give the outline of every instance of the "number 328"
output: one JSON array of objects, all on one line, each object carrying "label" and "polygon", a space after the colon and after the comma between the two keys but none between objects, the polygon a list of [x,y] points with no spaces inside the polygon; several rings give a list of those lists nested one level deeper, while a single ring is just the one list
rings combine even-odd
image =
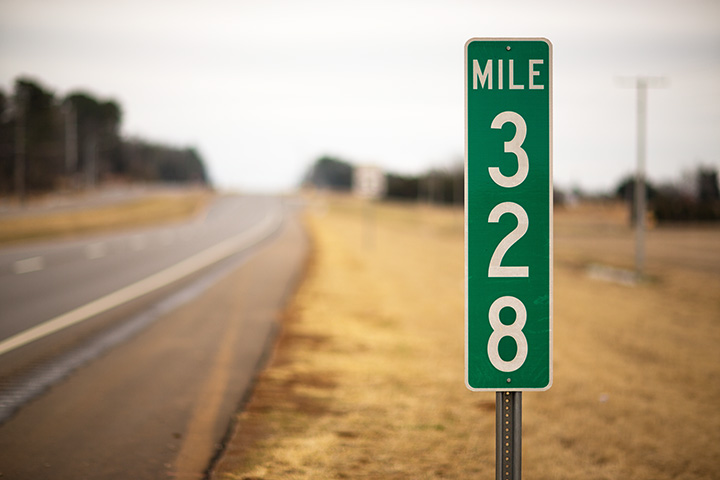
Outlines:
[{"label": "number 328", "polygon": [[[528,355],[528,342],[522,330],[527,320],[526,308],[522,301],[512,296],[502,296],[494,301],[489,308],[488,319],[493,331],[489,338],[487,348],[488,357],[494,367],[502,372],[514,372],[523,365]],[[527,232],[529,225],[529,218],[524,208],[515,202],[504,202],[495,206],[491,211],[488,218],[488,223],[498,223],[501,217],[507,213],[515,216],[518,226],[502,239],[492,254],[488,269],[488,277],[529,277],[529,266],[508,266],[502,265],[503,258],[509,249]],[[515,154],[518,166],[516,173],[511,176],[504,176],[498,167],[488,167],[489,175],[496,184],[504,188],[513,188],[519,186],[527,177],[529,170],[529,161],[527,153],[522,147],[527,134],[527,125],[522,116],[515,112],[506,111],[496,115],[491,124],[491,129],[501,129],[504,124],[509,122],[515,125],[515,136],[504,144],[504,152]],[[515,357],[508,361],[501,358],[499,351],[499,343],[505,337],[511,337],[517,345]],[[515,319],[510,325],[503,324],[500,319],[500,311],[504,308],[511,308],[515,313]]]}]

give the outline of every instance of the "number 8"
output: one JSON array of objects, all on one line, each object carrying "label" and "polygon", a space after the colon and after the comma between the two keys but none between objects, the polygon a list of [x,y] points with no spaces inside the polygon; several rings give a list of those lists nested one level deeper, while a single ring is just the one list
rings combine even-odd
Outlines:
[{"label": "number 8", "polygon": [[[510,296],[503,296],[494,301],[490,307],[488,316],[493,332],[490,336],[487,348],[488,356],[493,366],[497,369],[504,372],[511,372],[520,368],[526,360],[528,352],[528,345],[527,340],[522,330],[525,325],[527,317],[526,309],[523,303],[517,298]],[[506,361],[501,358],[499,352],[499,344],[501,339],[508,336],[512,337],[516,343],[517,349],[515,357],[511,361]],[[512,324],[506,325],[501,322],[499,314],[501,310],[506,307],[510,307],[515,311],[516,317]]]}]

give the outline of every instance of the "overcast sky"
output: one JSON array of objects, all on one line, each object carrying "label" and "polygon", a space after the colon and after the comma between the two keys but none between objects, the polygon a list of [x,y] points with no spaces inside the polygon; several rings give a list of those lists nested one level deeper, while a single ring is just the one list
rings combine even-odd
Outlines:
[{"label": "overcast sky", "polygon": [[554,173],[557,186],[608,190],[635,168],[635,90],[622,85],[621,77],[664,76],[667,85],[648,92],[648,176],[655,181],[667,181],[702,165],[720,167],[720,0],[590,1],[361,1],[227,1],[129,0],[106,2],[95,0],[1,0],[0,5],[0,87],[9,92],[18,75],[31,76],[60,96],[81,88],[101,98],[117,100],[123,107],[123,134],[183,146],[196,146],[207,162],[212,177],[219,186],[247,190],[282,190],[294,187],[313,160],[326,153],[359,164],[372,163],[398,173],[416,173],[433,166],[446,166],[462,161],[464,153],[464,44],[471,37],[547,37],[554,45]]}]

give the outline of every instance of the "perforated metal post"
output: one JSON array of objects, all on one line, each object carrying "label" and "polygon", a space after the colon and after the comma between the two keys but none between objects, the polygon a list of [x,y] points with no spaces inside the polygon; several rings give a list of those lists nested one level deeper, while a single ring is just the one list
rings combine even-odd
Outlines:
[{"label": "perforated metal post", "polygon": [[521,480],[522,424],[522,392],[497,392],[496,397],[496,480]]}]

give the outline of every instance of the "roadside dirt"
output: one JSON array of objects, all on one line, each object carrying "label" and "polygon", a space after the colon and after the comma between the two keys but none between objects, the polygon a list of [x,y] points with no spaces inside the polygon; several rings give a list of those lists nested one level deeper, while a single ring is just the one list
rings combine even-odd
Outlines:
[{"label": "roadside dirt", "polygon": [[[340,478],[374,479],[443,478],[492,478],[494,474],[494,393],[471,393],[464,386],[464,247],[462,210],[380,204],[369,209],[351,200],[334,198],[317,204],[306,220],[314,242],[314,254],[309,271],[286,316],[283,337],[267,370],[261,375],[246,409],[238,415],[235,432],[212,478],[246,480]],[[588,273],[593,264],[632,269],[634,258],[633,234],[620,205],[595,205],[555,211],[554,386],[547,392],[527,392],[523,398],[523,473],[530,479],[716,479],[720,451],[720,294],[720,227],[654,228],[648,235],[647,280],[633,286],[592,278]]]}]

